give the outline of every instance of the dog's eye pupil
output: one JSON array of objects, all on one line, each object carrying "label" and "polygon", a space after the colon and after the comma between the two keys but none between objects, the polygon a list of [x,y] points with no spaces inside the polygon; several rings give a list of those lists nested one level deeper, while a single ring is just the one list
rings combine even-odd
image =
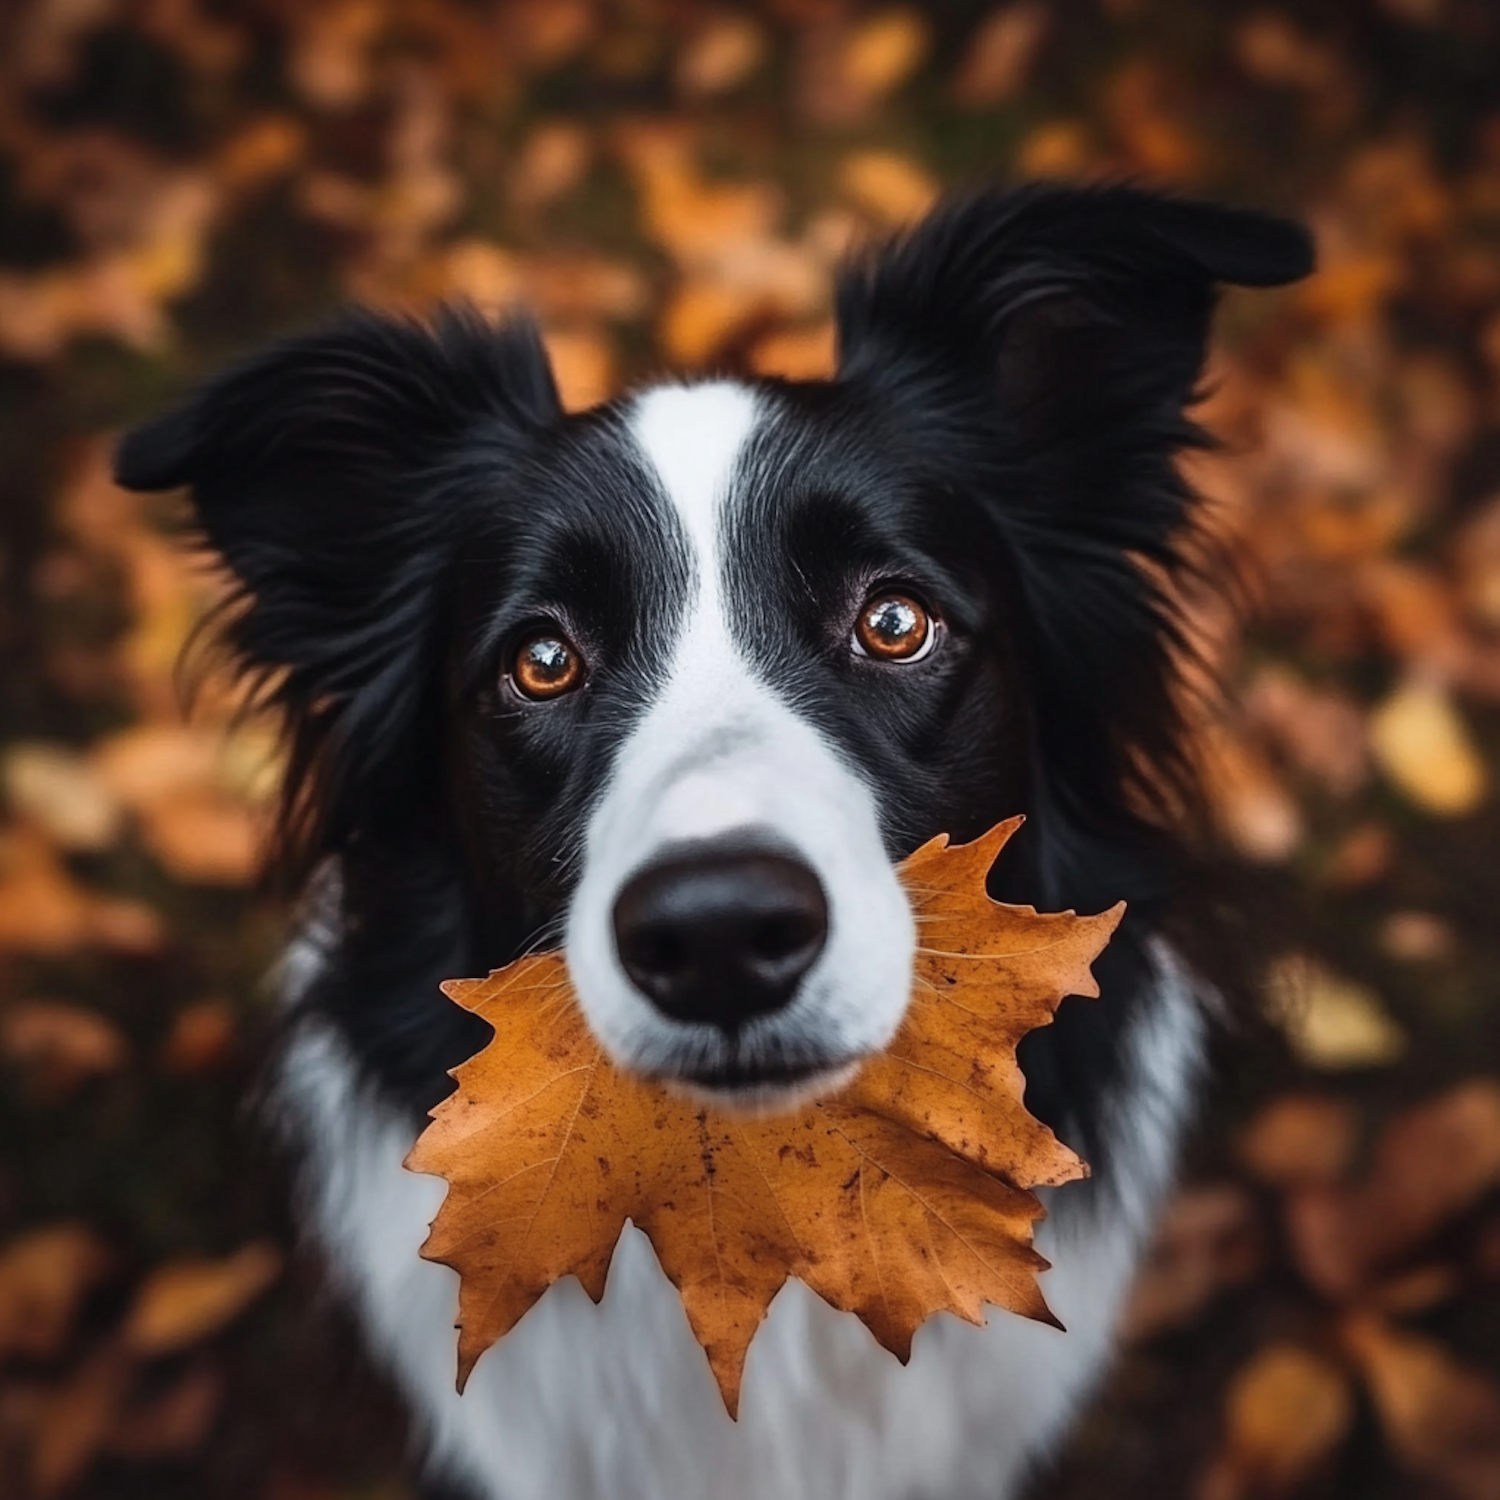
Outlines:
[{"label": "dog's eye pupil", "polygon": [[517,690],[525,697],[540,699],[555,697],[572,690],[582,682],[583,664],[579,653],[564,637],[554,634],[539,634],[524,642],[516,653],[511,674]]},{"label": "dog's eye pupil", "polygon": [[932,635],[932,621],[922,605],[909,596],[892,594],[872,599],[862,609],[855,628],[855,646],[863,655],[884,660],[910,660],[923,653]]}]

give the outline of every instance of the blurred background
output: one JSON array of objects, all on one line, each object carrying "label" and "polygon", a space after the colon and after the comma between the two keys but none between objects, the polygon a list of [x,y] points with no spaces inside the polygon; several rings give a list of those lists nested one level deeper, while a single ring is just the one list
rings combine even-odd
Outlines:
[{"label": "blurred background", "polygon": [[181,505],[122,494],[107,479],[112,438],[229,356],[349,299],[419,309],[446,295],[538,311],[569,403],[582,406],[664,366],[817,374],[830,363],[829,272],[848,243],[915,217],[945,185],[990,176],[1133,176],[1304,216],[1317,232],[1322,270],[1303,287],[1227,300],[1204,415],[1226,449],[1193,467],[1250,579],[1254,617],[1243,633],[1205,612],[1202,632],[1233,691],[1201,738],[1221,837],[1267,917],[1252,937],[1271,967],[1265,1031],[1232,1036],[1178,1196],[1131,1306],[1125,1355],[1034,1500],[1500,1497],[1500,473],[1500,9],[1490,0],[981,0],[871,7],[843,0],[70,0],[5,0],[0,19],[0,1495],[339,1500],[409,1498],[399,1411],[292,1249],[283,1186],[244,1105],[273,1018],[265,981],[285,920],[255,881],[274,743],[265,725],[226,731],[233,704],[211,684],[191,721],[181,713],[173,666],[216,581],[180,544]]}]

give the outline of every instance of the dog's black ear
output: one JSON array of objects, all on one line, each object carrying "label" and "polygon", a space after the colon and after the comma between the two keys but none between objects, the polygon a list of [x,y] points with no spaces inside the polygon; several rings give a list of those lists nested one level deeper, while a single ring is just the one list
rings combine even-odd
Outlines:
[{"label": "dog's black ear", "polygon": [[1011,191],[993,190],[949,201],[911,231],[846,268],[836,293],[842,380],[941,387],[946,402],[960,383],[975,402],[996,402],[999,416],[1037,446],[1078,424],[1079,407],[1100,407],[1095,416],[1160,415],[1163,405],[1180,407],[1190,399],[1200,368],[1217,284],[1269,287],[1301,278],[1312,269],[1312,243],[1302,227],[1274,217],[1115,186],[1089,189],[1039,184]]},{"label": "dog's black ear", "polygon": [[[865,396],[915,455],[933,454],[933,494],[974,504],[990,520],[1007,559],[1002,627],[1024,675],[1014,707],[1029,719],[1028,822],[995,891],[1005,899],[1093,911],[1126,897],[1134,920],[1101,961],[1100,976],[1112,1007],[1069,1006],[1022,1045],[1028,1108],[1057,1125],[1116,1072],[1130,999],[1149,989],[1147,959],[1133,945],[1174,883],[1169,828],[1197,802],[1177,667],[1187,646],[1179,584],[1203,554],[1193,543],[1193,495],[1174,460],[1205,439],[1187,412],[1198,387],[1217,283],[1274,286],[1311,270],[1312,244],[1303,229],[1278,219],[1116,187],[1085,189],[1038,185],[1011,192],[991,191],[945,204],[909,233],[850,266],[837,291],[842,380]],[[1113,1143],[1084,1117],[1079,1144],[1097,1168]]]},{"label": "dog's black ear", "polygon": [[[525,323],[493,327],[469,311],[447,310],[431,326],[360,312],[259,353],[206,384],[175,411],[126,435],[116,454],[116,479],[127,488],[152,491],[190,485],[198,526],[230,572],[236,588],[222,619],[222,636],[240,666],[286,714],[293,742],[289,797],[323,771],[325,798],[353,797],[410,745],[409,724],[426,679],[422,659],[433,635],[433,596],[463,532],[462,504],[440,478],[444,460],[471,434],[503,463],[562,414],[548,363],[535,330]],[[339,777],[332,762],[359,756],[360,777]],[[318,816],[340,821],[341,810],[324,806]]]},{"label": "dog's black ear", "polygon": [[845,269],[837,293],[841,380],[884,392],[894,410],[954,439],[1007,472],[991,474],[991,499],[1002,525],[1055,535],[1064,550],[1091,542],[1171,565],[1173,537],[1187,519],[1191,496],[1171,466],[1177,450],[1202,443],[1202,434],[1184,414],[1197,392],[1214,302],[1222,282],[1267,288],[1300,278],[1312,270],[1313,246],[1305,229],[1284,219],[1117,186],[1086,188],[1036,184],[1012,191],[992,190],[947,202],[911,231]]},{"label": "dog's black ear", "polygon": [[945,469],[993,518],[1014,563],[1015,622],[1028,663],[1039,769],[1054,807],[1066,805],[1081,843],[1083,822],[1131,828],[1129,808],[1161,803],[1179,739],[1172,664],[1183,639],[1171,581],[1189,556],[1193,495],[1174,464],[1179,451],[1205,440],[1186,412],[1197,391],[1218,283],[1272,286],[1300,278],[1312,267],[1312,245],[1305,230],[1281,219],[1114,186],[1089,189],[1042,184],[1011,191],[988,191],[943,205],[911,231],[849,267],[837,291],[841,381],[862,389],[917,437],[917,451],[941,451]]}]

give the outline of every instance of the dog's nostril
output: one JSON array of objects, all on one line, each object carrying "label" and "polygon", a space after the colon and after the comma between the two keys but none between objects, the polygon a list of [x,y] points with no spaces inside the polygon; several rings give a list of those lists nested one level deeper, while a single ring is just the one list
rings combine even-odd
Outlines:
[{"label": "dog's nostril", "polygon": [[678,1020],[706,1022],[732,1031],[753,1017],[785,1006],[825,945],[828,921],[826,896],[813,870],[785,854],[706,850],[665,859],[638,872],[621,891],[613,915],[617,950],[623,967],[636,987],[662,1011]]},{"label": "dog's nostril", "polygon": [[774,961],[782,960],[795,955],[810,944],[820,948],[824,937],[824,920],[821,915],[816,918],[808,914],[793,914],[787,913],[768,918],[758,923],[750,935],[749,950],[757,958]]},{"label": "dog's nostril", "polygon": [[[665,929],[648,927],[630,935],[628,945],[630,962],[642,969],[667,979],[684,973],[690,966],[691,960],[688,948],[676,931]],[[622,957],[626,951],[627,943],[621,942]]]}]

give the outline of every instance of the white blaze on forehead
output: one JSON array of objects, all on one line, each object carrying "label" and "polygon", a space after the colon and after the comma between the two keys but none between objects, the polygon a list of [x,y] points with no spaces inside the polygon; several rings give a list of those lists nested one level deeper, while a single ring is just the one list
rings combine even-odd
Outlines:
[{"label": "white blaze on forehead", "polygon": [[829,900],[829,940],[791,1005],[746,1031],[839,1058],[883,1046],[900,1022],[909,991],[914,935],[910,909],[883,849],[874,795],[850,760],[755,668],[734,633],[724,582],[724,537],[735,516],[733,489],[744,447],[764,415],[762,400],[746,386],[717,382],[656,389],[638,398],[627,422],[639,452],[674,512],[691,555],[693,575],[682,624],[664,656],[660,691],[624,741],[589,823],[582,874],[570,909],[565,947],[575,991],[593,1029],[618,1062],[646,1071],[672,1071],[687,1037],[700,1056],[725,1042],[714,1028],[669,1021],[631,985],[616,954],[611,915],[623,883],[667,847],[735,832],[766,838],[797,852],[819,876]]},{"label": "white blaze on forehead", "polygon": [[[736,462],[760,415],[753,392],[728,381],[689,387],[663,387],[641,396],[630,427],[680,521],[693,558],[693,592],[671,666],[670,682],[654,717],[661,750],[653,792],[657,800],[651,831],[659,841],[708,838],[726,830],[756,825],[766,813],[751,785],[697,769],[698,764],[713,757],[713,743],[753,732],[756,705],[764,693],[749,678],[731,633],[721,589],[722,534]],[[682,715],[668,735],[660,729],[668,704]]]},{"label": "white blaze on forehead", "polygon": [[752,391],[735,384],[723,382],[691,387],[665,387],[647,393],[638,401],[631,424],[632,432],[678,514],[695,555],[700,611],[713,611],[718,604],[719,522],[736,459],[757,420],[757,404]]}]

